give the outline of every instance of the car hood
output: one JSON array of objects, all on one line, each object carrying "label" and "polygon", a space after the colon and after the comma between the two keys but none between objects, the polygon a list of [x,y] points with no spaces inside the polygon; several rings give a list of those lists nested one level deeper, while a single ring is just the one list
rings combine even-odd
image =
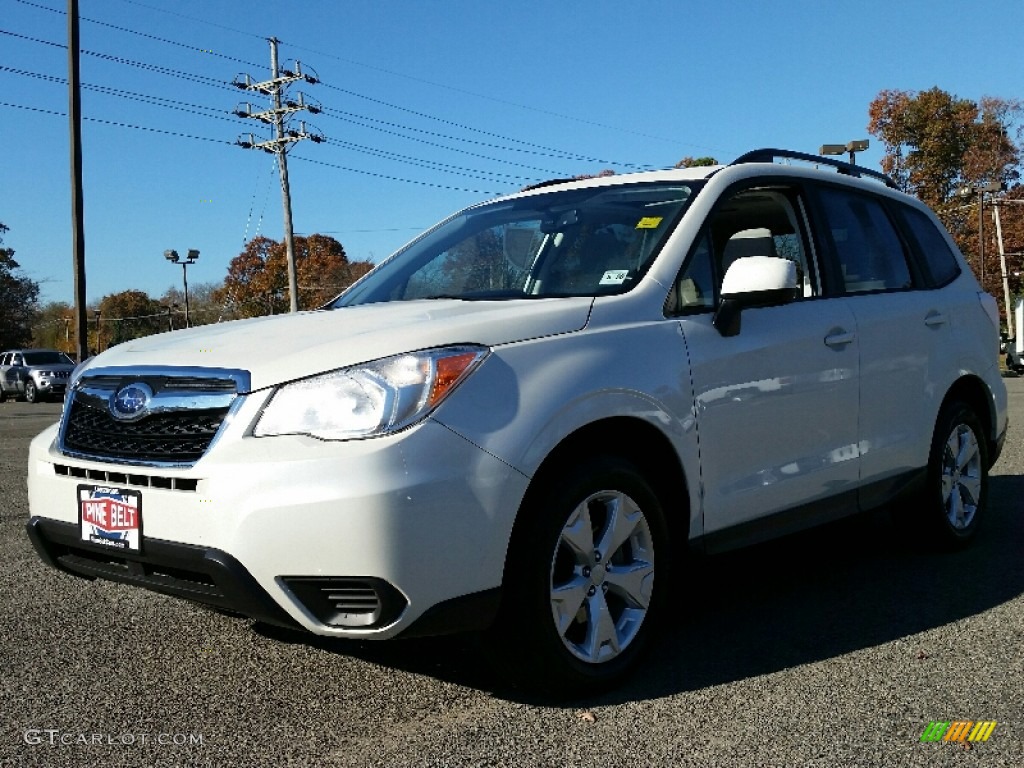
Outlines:
[{"label": "car hood", "polygon": [[44,365],[36,365],[28,366],[26,369],[33,373],[51,371],[57,372],[66,371],[72,371],[75,366],[68,364],[56,364],[48,365],[42,364]]},{"label": "car hood", "polygon": [[580,330],[586,325],[593,299],[589,297],[481,302],[450,300],[426,300],[372,304],[228,322],[159,334],[119,344],[93,358],[78,370],[78,376],[93,368],[186,367],[232,369],[249,371],[252,391],[386,356],[437,346],[474,343],[491,346]]}]

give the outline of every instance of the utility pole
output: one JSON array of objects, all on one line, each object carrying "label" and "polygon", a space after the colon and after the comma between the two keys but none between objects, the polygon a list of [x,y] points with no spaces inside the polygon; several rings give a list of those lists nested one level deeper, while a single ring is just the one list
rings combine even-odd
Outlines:
[{"label": "utility pole", "polygon": [[72,236],[75,318],[77,345],[77,362],[82,363],[89,357],[86,306],[86,294],[82,160],[80,100],[79,34],[78,0],[68,0],[67,14],[68,20],[68,78],[70,150]]},{"label": "utility pole", "polygon": [[254,113],[250,104],[240,105],[233,111],[237,116],[255,119],[273,126],[274,139],[258,142],[253,134],[248,134],[248,140],[240,138],[235,143],[244,148],[259,149],[276,155],[281,181],[284,230],[288,272],[290,303],[290,312],[298,311],[298,289],[294,247],[291,202],[286,155],[289,144],[306,139],[319,143],[324,140],[323,134],[307,132],[305,122],[300,122],[299,130],[286,129],[286,120],[293,112],[308,111],[313,114],[321,111],[319,104],[308,104],[302,92],[298,93],[296,99],[287,99],[287,86],[301,80],[313,85],[320,81],[315,76],[302,74],[300,61],[295,62],[294,70],[280,70],[278,62],[278,40],[273,37],[269,39],[271,59],[271,80],[254,83],[248,74],[237,77],[233,83],[236,87],[270,97],[273,105],[270,109]]}]

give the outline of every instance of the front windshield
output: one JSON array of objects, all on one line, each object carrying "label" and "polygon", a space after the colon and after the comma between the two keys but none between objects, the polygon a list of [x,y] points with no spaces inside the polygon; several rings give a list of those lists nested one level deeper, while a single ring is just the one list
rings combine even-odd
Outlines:
[{"label": "front windshield", "polygon": [[57,365],[74,365],[73,361],[62,353],[55,351],[36,351],[23,353],[26,366]]},{"label": "front windshield", "polygon": [[380,302],[450,298],[466,300],[492,300],[603,295],[628,291],[644,273],[701,182],[675,183],[637,184],[545,193],[476,206],[457,214],[390,258],[331,305],[337,307]]}]

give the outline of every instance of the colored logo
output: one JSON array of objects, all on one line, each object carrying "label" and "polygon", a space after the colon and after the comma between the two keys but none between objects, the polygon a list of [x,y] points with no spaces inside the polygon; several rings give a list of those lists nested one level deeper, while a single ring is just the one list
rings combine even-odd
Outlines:
[{"label": "colored logo", "polygon": [[997,725],[996,721],[931,721],[920,737],[920,742],[936,742],[940,741],[953,742],[980,742],[987,741]]},{"label": "colored logo", "polygon": [[109,405],[109,409],[114,418],[124,421],[132,421],[144,417],[148,412],[148,407],[153,394],[149,386],[140,382],[136,382],[125,386],[119,389],[112,398]]}]

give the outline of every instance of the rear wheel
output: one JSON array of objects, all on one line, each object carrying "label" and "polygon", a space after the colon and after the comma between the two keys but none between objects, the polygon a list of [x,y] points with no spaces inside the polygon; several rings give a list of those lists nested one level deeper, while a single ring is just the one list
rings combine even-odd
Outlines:
[{"label": "rear wheel", "polygon": [[940,413],[930,452],[927,484],[921,511],[926,534],[941,545],[956,547],[965,545],[975,536],[983,515],[987,497],[988,473],[987,443],[981,423],[974,411],[965,403],[956,401],[946,405]]},{"label": "rear wheel", "polygon": [[614,683],[635,664],[662,612],[663,594],[667,587],[670,556],[662,505],[653,490],[633,464],[618,457],[607,456],[584,461],[566,472],[551,475],[528,495],[519,514],[526,516],[516,534],[507,566],[502,613],[493,633],[504,666],[512,666],[517,681],[535,690],[553,694],[580,694]]}]

